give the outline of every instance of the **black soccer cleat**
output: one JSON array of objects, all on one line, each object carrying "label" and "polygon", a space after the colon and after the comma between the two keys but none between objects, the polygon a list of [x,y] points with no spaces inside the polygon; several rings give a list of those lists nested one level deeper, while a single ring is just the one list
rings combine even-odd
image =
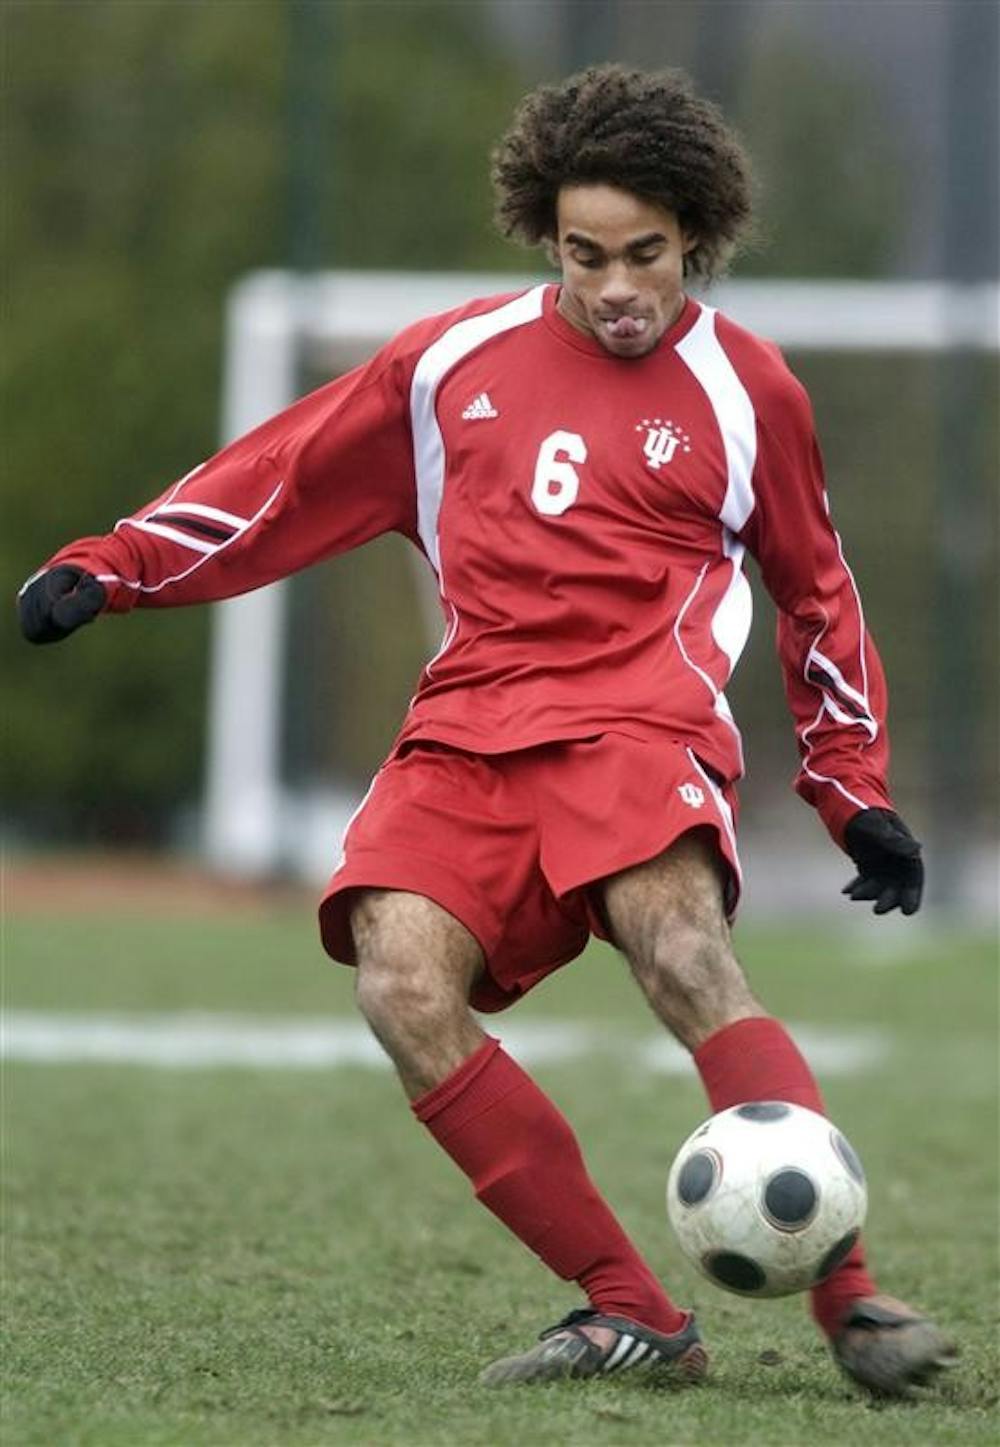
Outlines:
[{"label": "black soccer cleat", "polygon": [[851,1379],[877,1397],[905,1397],[911,1395],[914,1387],[927,1385],[938,1372],[954,1365],[957,1360],[957,1349],[947,1341],[934,1323],[905,1304],[893,1298],[879,1295],[855,1300],[831,1341],[831,1349],[838,1364]]},{"label": "black soccer cleat", "polygon": [[[681,1382],[699,1382],[707,1372],[708,1356],[692,1315],[678,1333],[666,1335],[624,1317],[604,1315],[589,1307],[572,1311],[564,1319],[541,1334],[538,1344],[522,1353],[498,1359],[485,1368],[479,1379],[482,1384],[494,1386],[616,1375],[636,1369],[668,1375]],[[580,1328],[586,1325],[609,1328],[617,1334],[609,1346],[601,1347]]]}]

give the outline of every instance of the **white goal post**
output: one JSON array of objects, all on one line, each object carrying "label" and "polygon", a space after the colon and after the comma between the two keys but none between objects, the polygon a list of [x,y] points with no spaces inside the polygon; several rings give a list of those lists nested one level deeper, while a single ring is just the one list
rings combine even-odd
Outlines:
[{"label": "white goal post", "polygon": [[[509,292],[538,283],[539,277],[504,274],[367,272],[337,271],[305,276],[282,271],[253,272],[235,286],[228,299],[222,429],[226,442],[244,433],[295,400],[302,356],[314,351],[333,358],[341,370],[358,363],[407,324],[478,296]],[[282,582],[215,607],[210,668],[208,744],[203,826],[204,851],[215,870],[243,876],[266,876],[279,868],[314,874],[297,806],[281,782],[280,745],[287,586]],[[712,290],[710,301],[746,327],[793,350],[926,352],[997,349],[1000,287],[995,283],[960,286],[939,282],[727,281]],[[326,831],[331,869],[340,819],[330,817]]]}]

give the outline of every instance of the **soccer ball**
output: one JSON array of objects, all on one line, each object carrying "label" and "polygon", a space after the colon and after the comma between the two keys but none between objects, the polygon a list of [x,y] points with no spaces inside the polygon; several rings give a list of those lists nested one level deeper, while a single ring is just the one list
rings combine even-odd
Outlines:
[{"label": "soccer ball", "polygon": [[667,1213],[685,1255],[717,1286],[744,1296],[777,1297],[804,1290],[828,1276],[846,1256],[860,1234],[867,1207],[865,1176],[857,1154],[840,1131],[823,1116],[802,1107],[776,1101],[755,1101],[732,1107],[711,1117],[688,1137],[672,1164],[667,1185]]}]

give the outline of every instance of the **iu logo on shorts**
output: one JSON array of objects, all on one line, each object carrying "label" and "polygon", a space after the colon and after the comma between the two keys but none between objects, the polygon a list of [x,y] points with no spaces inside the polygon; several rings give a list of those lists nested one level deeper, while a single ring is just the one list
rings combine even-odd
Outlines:
[{"label": "iu logo on shorts", "polygon": [[678,793],[685,804],[694,809],[700,809],[705,804],[705,794],[701,787],[693,783],[687,782],[678,787]]}]

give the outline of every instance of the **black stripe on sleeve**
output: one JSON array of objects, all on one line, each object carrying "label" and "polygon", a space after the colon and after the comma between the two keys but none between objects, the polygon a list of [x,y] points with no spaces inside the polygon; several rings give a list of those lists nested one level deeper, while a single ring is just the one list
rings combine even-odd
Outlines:
[{"label": "black stripe on sleeve", "polygon": [[231,528],[227,529],[222,525],[209,523],[202,520],[185,517],[173,513],[166,515],[153,513],[147,520],[158,522],[165,526],[178,527],[199,535],[219,541],[228,541],[234,534],[236,530]]},{"label": "black stripe on sleeve", "polygon": [[819,665],[814,660],[807,669],[807,676],[811,682],[818,685],[832,694],[842,708],[854,718],[859,720],[867,719],[869,715],[863,706],[858,704],[855,700],[845,695],[838,687],[835,680]]}]

